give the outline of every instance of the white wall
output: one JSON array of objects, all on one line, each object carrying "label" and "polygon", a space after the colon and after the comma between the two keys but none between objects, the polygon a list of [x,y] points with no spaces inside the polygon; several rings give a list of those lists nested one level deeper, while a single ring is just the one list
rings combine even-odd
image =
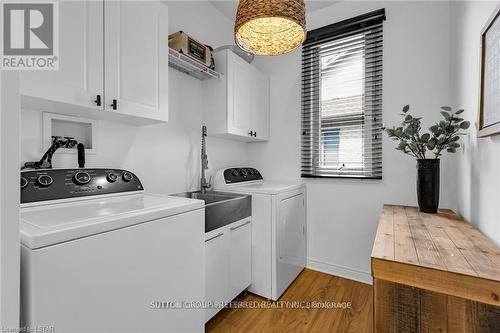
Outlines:
[{"label": "white wall", "polygon": [[[123,167],[135,172],[143,182],[146,190],[150,192],[165,194],[195,189],[199,186],[202,107],[201,81],[169,68],[169,120],[167,124],[148,126],[139,128],[114,122],[99,121],[98,150],[97,155],[87,155],[87,167]],[[168,1],[169,13],[169,32],[184,30],[198,39],[216,47],[233,42],[233,23],[206,1]],[[212,138],[208,138],[208,154],[210,161],[209,175],[224,166],[247,164],[246,144],[238,142]],[[38,160],[43,155],[42,142],[42,121],[41,112],[22,110],[22,161]],[[56,153],[53,160],[54,167],[77,167],[75,155]]]},{"label": "white wall", "polygon": [[[428,125],[439,118],[439,107],[450,103],[449,90],[449,2],[356,2],[350,1],[339,3],[321,10],[310,13],[307,18],[308,30],[314,29],[380,8],[385,8],[387,19],[384,24],[384,124],[393,126],[400,122],[399,112],[404,104],[410,104],[415,114],[424,116]],[[395,150],[393,142],[385,138],[383,144],[383,181],[327,179],[307,180],[308,254],[308,265],[316,269],[365,281],[370,281],[370,254],[381,208],[384,203],[416,205],[415,174],[415,160]],[[289,179],[299,179],[300,172],[300,49],[288,55],[275,58],[259,58],[255,62],[271,76],[271,142],[250,145],[250,159],[268,178]],[[442,166],[441,207],[455,208],[455,165],[445,158]]]},{"label": "white wall", "polygon": [[[473,128],[470,134],[466,139],[464,149],[459,153],[457,178],[458,188],[458,212],[467,220],[478,227],[483,233],[500,246],[500,172],[500,136],[495,136],[478,139]],[[457,106],[466,110],[464,116],[473,124],[477,123],[478,115],[479,77],[479,63],[480,55],[479,46],[481,30],[499,2],[495,1],[487,2],[457,2],[452,4],[451,19],[451,78],[453,103]]]},{"label": "white wall", "polygon": [[20,120],[19,113],[20,108],[19,89],[19,74],[12,71],[0,71],[0,296],[0,326],[6,330],[13,330],[19,326],[20,265],[19,228],[19,175],[18,171],[19,155],[19,124]]}]

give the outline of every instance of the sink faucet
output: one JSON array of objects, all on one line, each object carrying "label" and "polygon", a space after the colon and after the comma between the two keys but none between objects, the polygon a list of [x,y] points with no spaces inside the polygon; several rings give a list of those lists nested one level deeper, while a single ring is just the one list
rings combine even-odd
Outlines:
[{"label": "sink faucet", "polygon": [[206,142],[207,130],[206,126],[202,126],[202,135],[201,156],[201,193],[206,193],[207,189],[211,188],[211,180],[212,176],[207,182],[205,175],[205,170],[208,169],[208,157],[206,151]]}]

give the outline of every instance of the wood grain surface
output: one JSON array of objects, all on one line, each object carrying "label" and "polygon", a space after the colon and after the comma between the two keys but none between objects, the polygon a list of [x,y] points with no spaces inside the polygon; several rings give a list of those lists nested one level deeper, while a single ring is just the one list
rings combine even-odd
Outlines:
[{"label": "wood grain surface", "polygon": [[[342,332],[365,333],[372,332],[372,286],[358,282],[307,269],[305,269],[297,278],[281,297],[279,301],[332,302],[351,302],[352,306],[350,309],[311,309],[301,308],[297,309],[287,308],[245,309],[224,309],[206,324],[206,332],[215,333],[250,333],[254,332],[263,333],[302,332],[315,332],[319,333]],[[267,300],[252,294],[237,298],[236,301],[263,302]]]},{"label": "wood grain surface", "polygon": [[440,210],[438,214],[430,214],[422,213],[415,207],[385,205],[381,214],[372,255],[372,274],[374,278],[374,332],[390,333],[441,332],[459,333],[478,332],[500,332],[500,249],[471,225],[449,210]]},{"label": "wood grain surface", "polygon": [[500,307],[500,249],[471,225],[449,210],[440,210],[438,214],[430,214],[422,213],[415,207],[385,205],[381,214],[372,254],[372,275],[376,278],[456,296]]}]

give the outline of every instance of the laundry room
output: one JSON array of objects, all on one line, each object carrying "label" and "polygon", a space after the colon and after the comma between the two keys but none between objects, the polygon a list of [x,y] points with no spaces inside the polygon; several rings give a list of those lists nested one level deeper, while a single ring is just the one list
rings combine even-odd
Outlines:
[{"label": "laundry room", "polygon": [[0,116],[0,332],[142,332],[146,333],[251,332],[500,332],[500,246],[498,152],[500,125],[500,4],[498,0],[473,1],[241,0],[38,0],[33,2],[1,0]]}]

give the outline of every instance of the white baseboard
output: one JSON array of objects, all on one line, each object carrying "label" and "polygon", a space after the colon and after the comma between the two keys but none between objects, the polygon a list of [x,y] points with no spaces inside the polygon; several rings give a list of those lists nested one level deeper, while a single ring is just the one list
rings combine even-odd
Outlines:
[{"label": "white baseboard", "polygon": [[371,275],[369,272],[361,271],[344,266],[327,263],[312,259],[307,259],[307,263],[306,268],[333,275],[357,281],[368,284],[372,284],[373,280]]}]

